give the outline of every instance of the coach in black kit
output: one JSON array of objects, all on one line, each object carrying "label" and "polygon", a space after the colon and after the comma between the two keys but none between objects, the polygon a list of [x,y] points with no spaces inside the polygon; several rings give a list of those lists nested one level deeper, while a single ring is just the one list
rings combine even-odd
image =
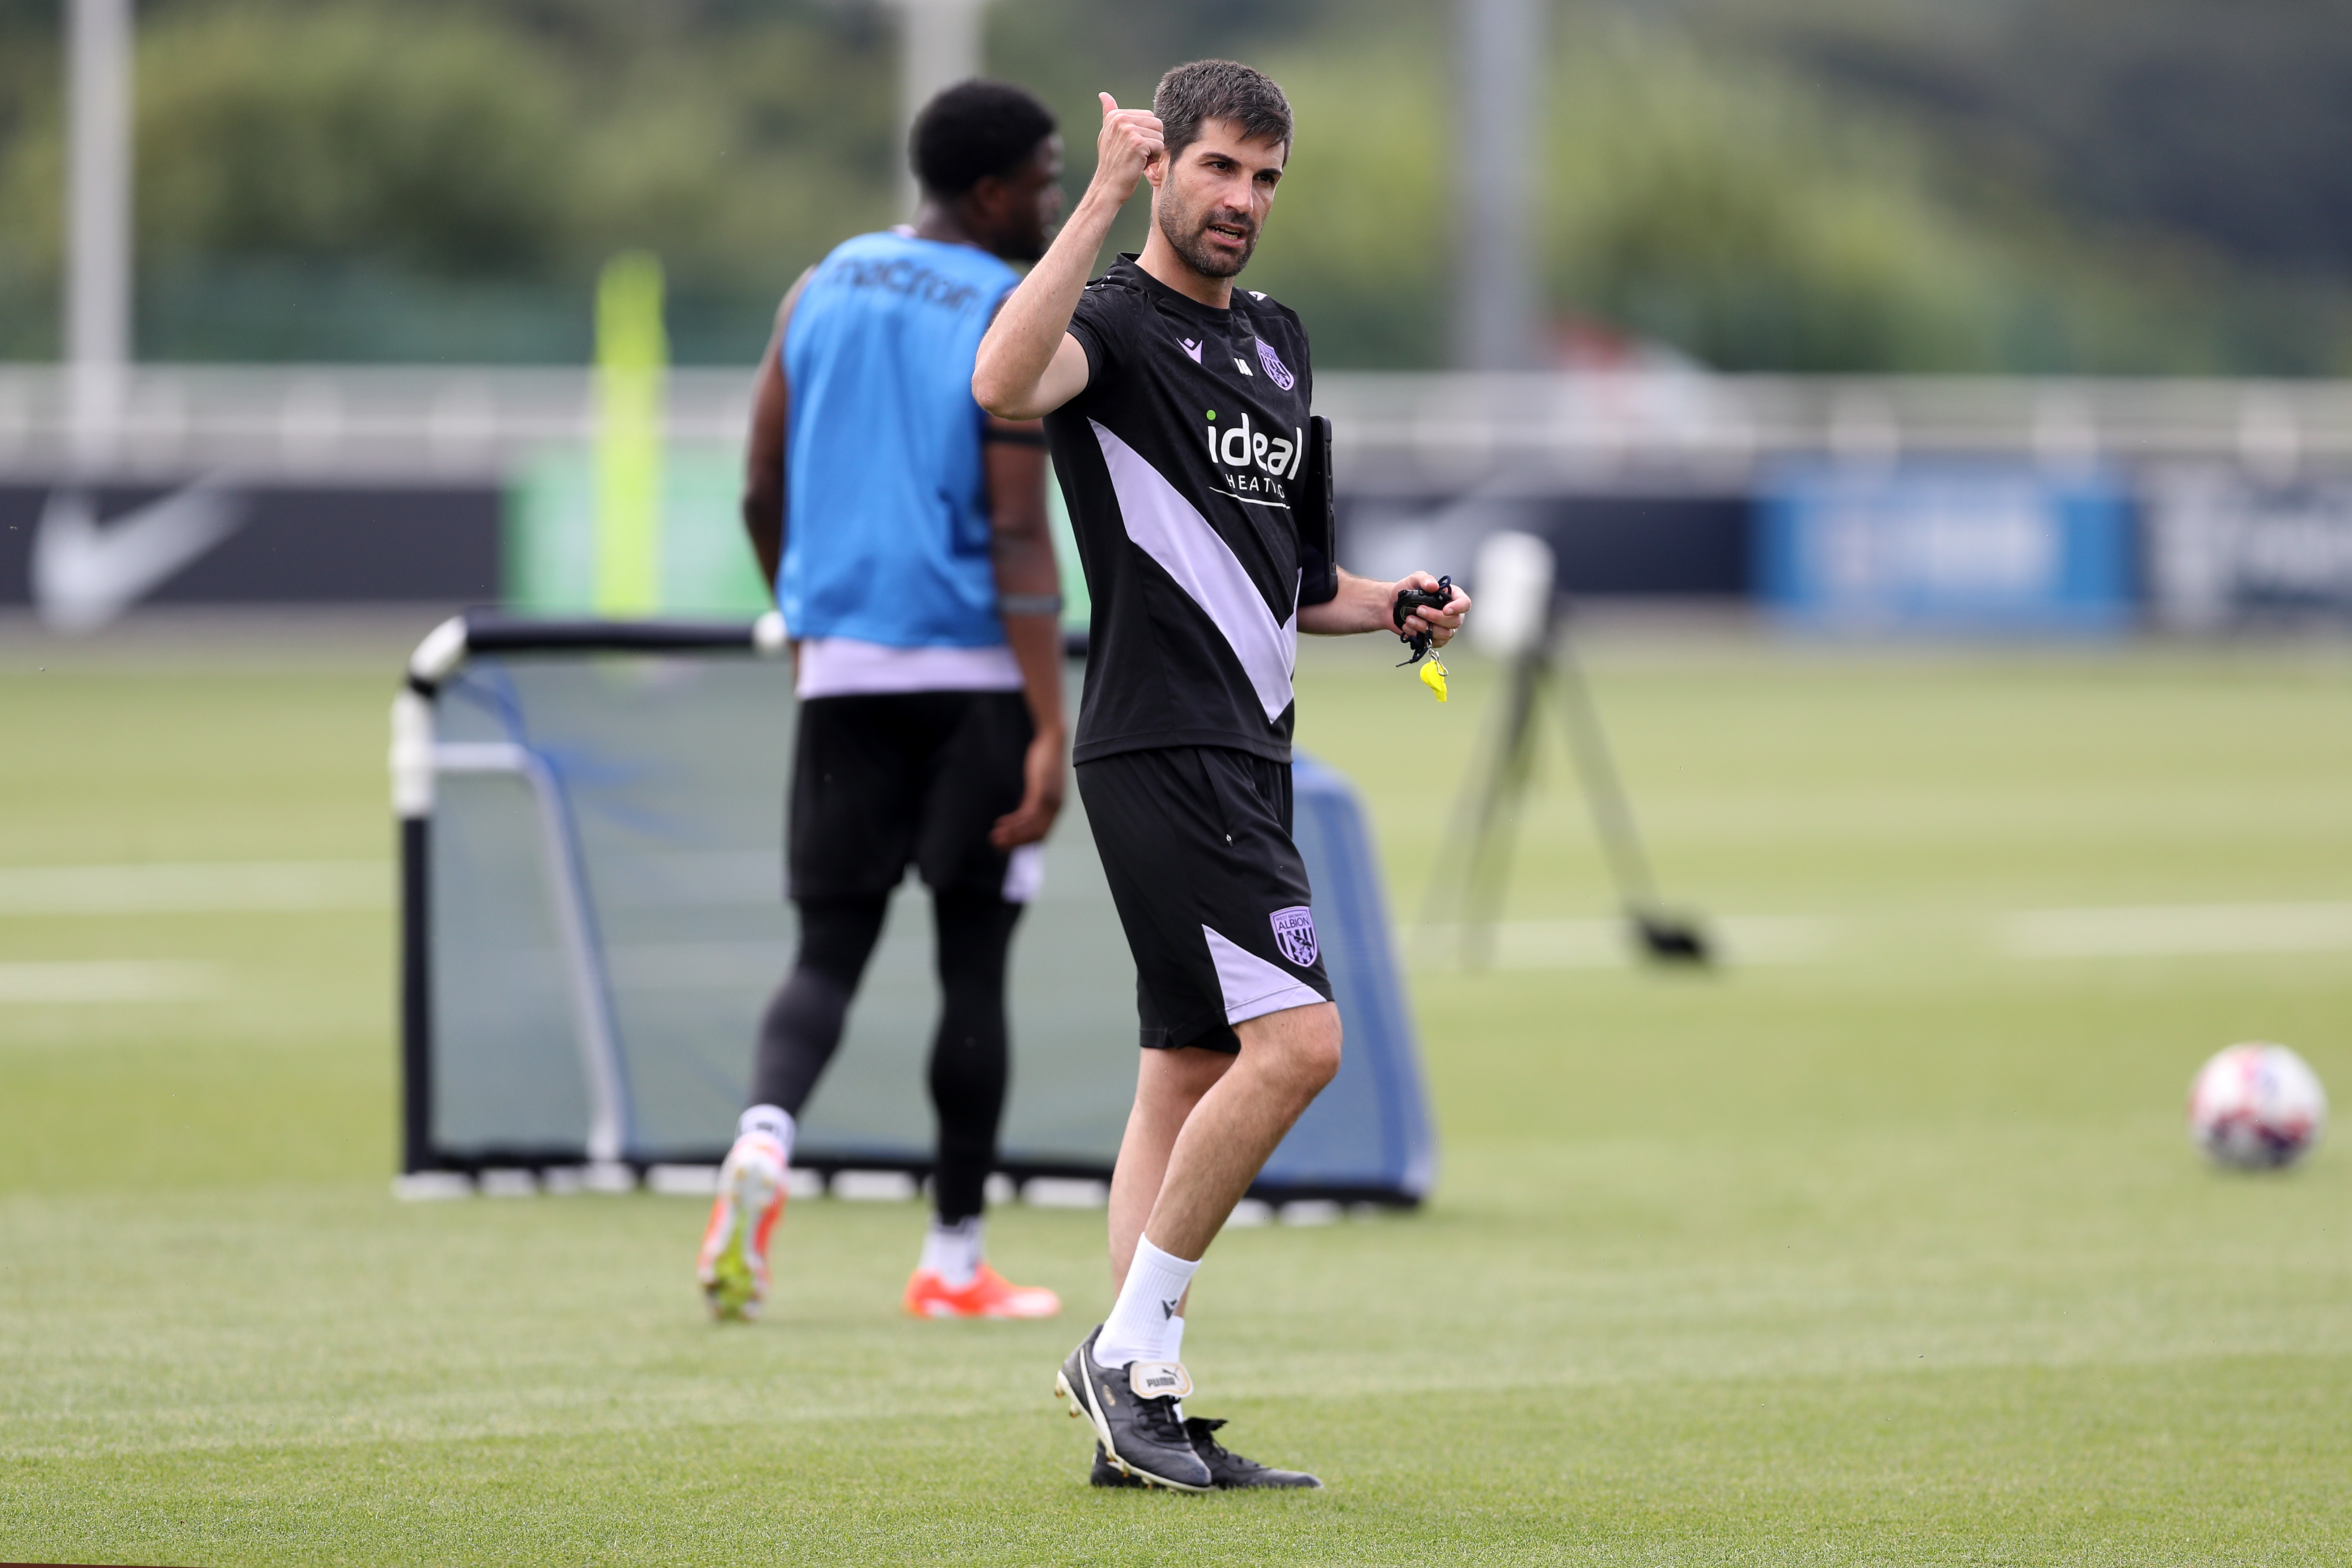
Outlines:
[{"label": "coach in black kit", "polygon": [[[1316,937],[1310,889],[1291,835],[1292,677],[1297,635],[1388,631],[1399,591],[1438,586],[1425,572],[1394,584],[1354,577],[1335,566],[1307,337],[1295,313],[1261,294],[1232,288],[1261,233],[1293,141],[1289,105],[1273,80],[1233,61],[1201,61],[1169,72],[1150,112],[1122,110],[1105,93],[1096,175],[1054,246],[1005,302],[976,356],[973,394],[1003,418],[1044,417],[1093,597],[1092,643],[1074,752],[1077,782],[1138,970],[1142,1061],[1113,1183],[1108,1238],[1118,1297],[1109,1317],[1064,1362],[1055,1388],[1095,1428],[1097,1483],[1175,1487],[1318,1486],[1312,1476],[1251,1464],[1220,1446],[1215,1423],[1183,1416],[1182,1312],[1198,1261],[1286,1132],[1339,1068],[1341,1028]],[[1146,247],[1089,284],[1085,276],[1117,213],[1142,179],[1153,187]],[[1469,607],[1461,595],[1406,618],[1403,629],[1448,641]]]}]

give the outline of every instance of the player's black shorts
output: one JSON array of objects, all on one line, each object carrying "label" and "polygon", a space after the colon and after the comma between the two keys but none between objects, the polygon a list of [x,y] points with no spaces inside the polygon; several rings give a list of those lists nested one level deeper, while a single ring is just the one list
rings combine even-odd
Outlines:
[{"label": "player's black shorts", "polygon": [[987,841],[995,820],[1018,806],[1024,792],[1024,758],[1034,731],[1025,700],[1018,691],[948,691],[821,697],[801,702],[787,826],[789,894],[793,900],[884,897],[901,880],[910,861],[934,892],[1007,892],[1008,857]]},{"label": "player's black shorts", "polygon": [[1078,787],[1138,972],[1140,1044],[1150,1049],[1195,1046],[1233,1054],[1240,1049],[1232,1025],[1273,1012],[1328,1000],[1332,994],[1316,936],[1307,877],[1291,837],[1293,790],[1289,765],[1223,747],[1179,747],[1123,752],[1090,761],[1076,769]]}]

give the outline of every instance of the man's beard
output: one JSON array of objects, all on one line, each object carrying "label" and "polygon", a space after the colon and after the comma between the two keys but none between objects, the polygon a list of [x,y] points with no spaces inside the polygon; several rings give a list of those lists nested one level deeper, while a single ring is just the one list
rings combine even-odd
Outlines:
[{"label": "man's beard", "polygon": [[[1160,227],[1166,240],[1195,272],[1210,278],[1230,278],[1243,270],[1252,257],[1259,232],[1245,216],[1237,217],[1223,208],[1180,210],[1171,207],[1161,216]],[[1213,247],[1204,237],[1209,224],[1223,220],[1248,231],[1240,252],[1236,255]]]}]

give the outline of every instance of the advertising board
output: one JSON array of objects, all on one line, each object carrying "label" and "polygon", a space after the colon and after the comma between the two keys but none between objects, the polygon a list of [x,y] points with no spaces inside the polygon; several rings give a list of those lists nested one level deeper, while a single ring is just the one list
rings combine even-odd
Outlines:
[{"label": "advertising board", "polygon": [[1766,604],[1790,624],[1832,631],[1979,633],[2010,631],[2090,634],[2121,631],[2133,621],[2135,587],[2131,500],[2120,484],[2103,473],[2051,474],[2028,465],[1949,462],[1934,464],[1791,466],[1768,476],[1758,495],[1755,516],[1758,588]]},{"label": "advertising board", "polygon": [[2158,624],[2177,632],[2220,631],[2261,624],[2352,616],[2352,479],[2340,476],[2263,481],[2233,468],[2215,466],[2166,469],[2151,476],[2146,490],[2145,513],[2151,609]]}]

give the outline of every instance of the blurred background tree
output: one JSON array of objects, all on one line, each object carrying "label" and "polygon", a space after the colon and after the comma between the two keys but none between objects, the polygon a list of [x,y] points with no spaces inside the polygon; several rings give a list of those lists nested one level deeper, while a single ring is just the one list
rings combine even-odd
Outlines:
[{"label": "blurred background tree", "polygon": [[[2352,0],[1654,0],[1638,9],[1575,3],[1558,11],[1543,156],[1545,277],[1563,343],[1633,340],[1727,369],[2343,374],[2352,360]],[[748,363],[790,278],[841,237],[893,220],[895,33],[885,11],[856,0],[143,0],[139,65],[139,353],[151,359],[582,361],[596,265],[626,246],[657,251],[671,279],[671,336],[682,361]],[[1207,0],[1177,8],[1097,0],[997,0],[989,22],[990,68],[1038,89],[1070,129],[1073,190],[1089,169],[1095,89],[1139,103],[1167,63],[1212,52],[1254,58],[1286,81],[1302,115],[1297,162],[1253,279],[1307,315],[1323,365],[1411,368],[1443,363],[1451,255],[1449,0]],[[0,356],[54,353],[59,213],[58,0],[0,0]]]},{"label": "blurred background tree", "polygon": [[[672,283],[672,337],[686,360],[755,356],[780,285],[843,236],[890,221],[895,57],[882,16],[814,5],[604,4],[604,0],[148,0],[141,6],[136,150],[139,352],[147,358],[583,360],[595,268],[614,250],[640,246],[660,253]],[[32,83],[38,100],[0,129],[1,277],[28,279],[54,299],[61,170],[54,39],[28,25],[26,0],[9,0],[13,28],[0,32],[1,69]],[[0,353],[53,353],[53,308],[9,311]]]}]

